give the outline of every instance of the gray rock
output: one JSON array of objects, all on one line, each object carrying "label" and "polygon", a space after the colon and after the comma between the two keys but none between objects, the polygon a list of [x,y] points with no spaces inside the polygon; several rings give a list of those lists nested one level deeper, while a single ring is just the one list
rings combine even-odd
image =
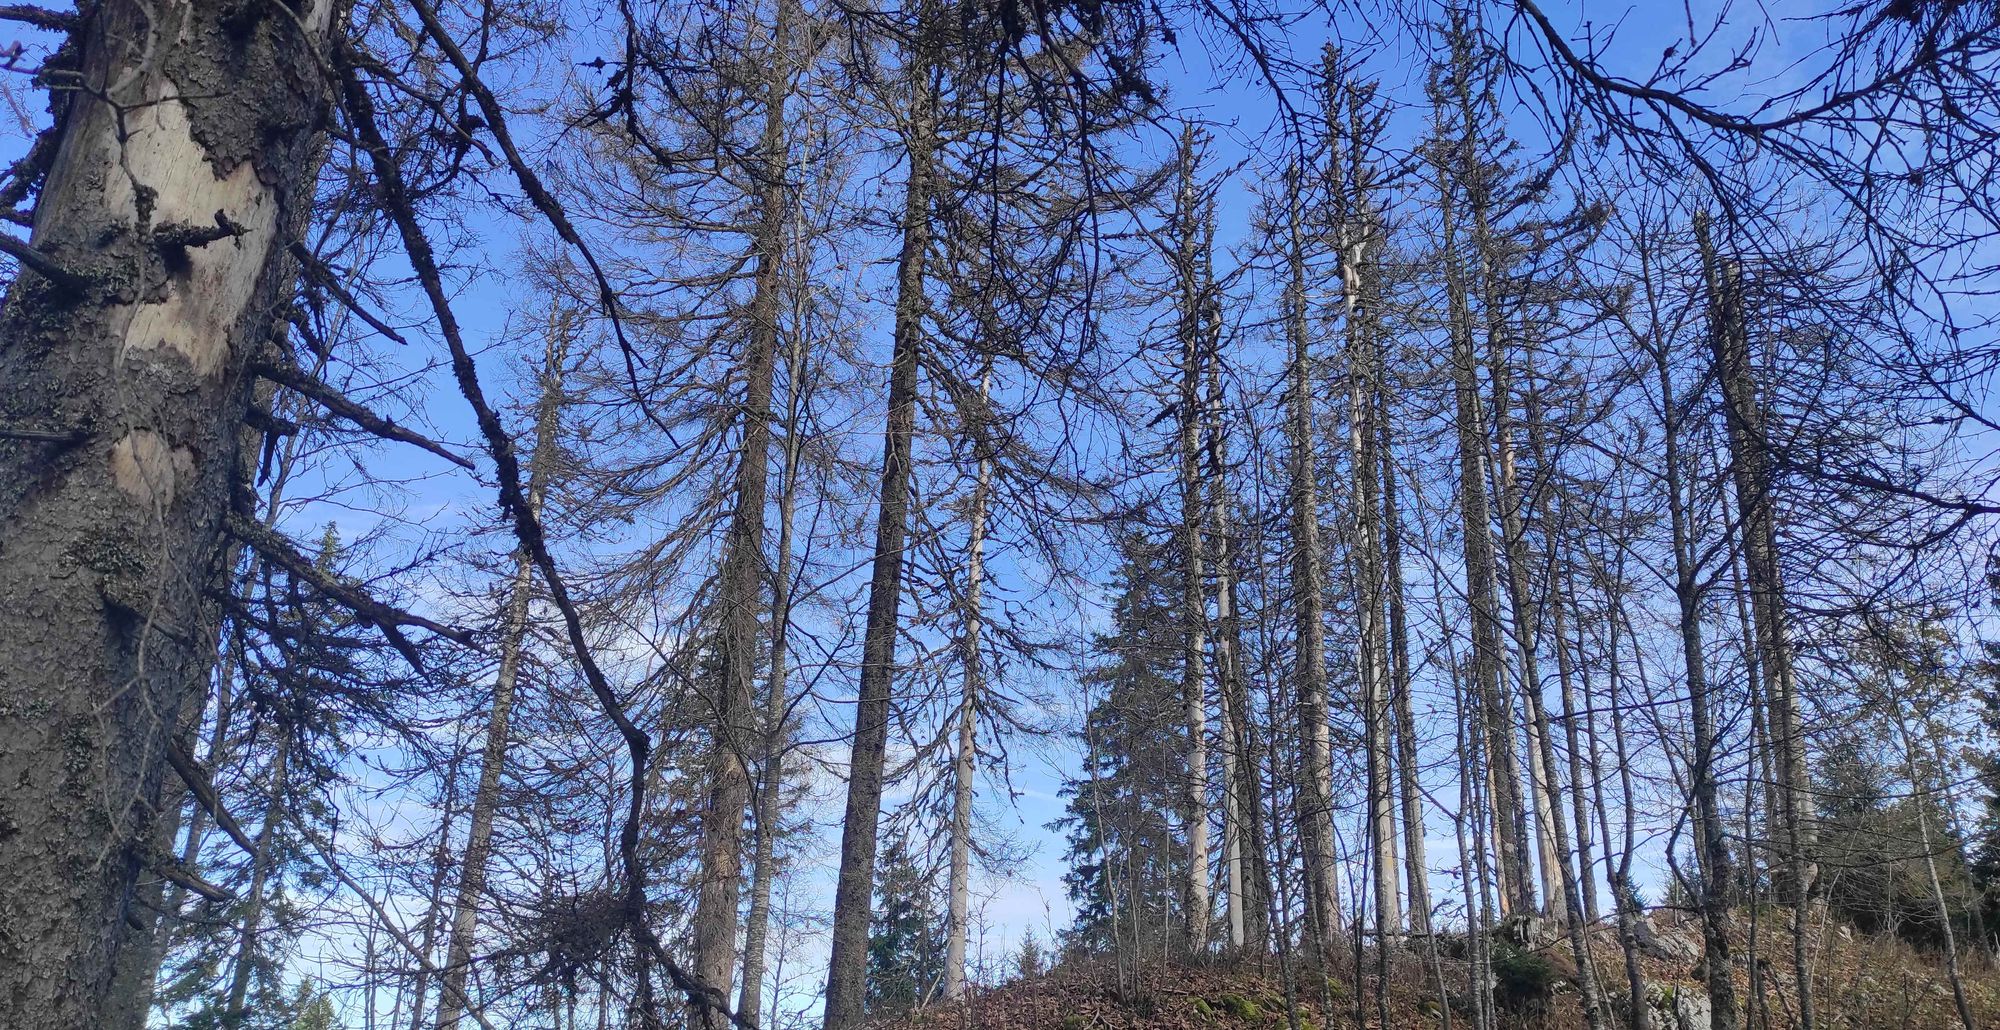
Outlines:
[{"label": "gray rock", "polygon": [[1703,992],[1683,986],[1648,984],[1646,990],[1646,1001],[1652,1017],[1649,1023],[1662,1030],[1711,1030],[1711,1011],[1709,999]]},{"label": "gray rock", "polygon": [[1636,920],[1633,927],[1635,942],[1640,952],[1654,958],[1680,965],[1689,965],[1700,960],[1702,956],[1702,947],[1699,942],[1676,931],[1660,932],[1648,916]]}]

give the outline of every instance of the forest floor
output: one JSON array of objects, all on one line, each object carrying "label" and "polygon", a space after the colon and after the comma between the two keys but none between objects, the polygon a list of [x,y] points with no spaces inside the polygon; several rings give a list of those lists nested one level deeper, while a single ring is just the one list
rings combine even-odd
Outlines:
[{"label": "forest floor", "polygon": [[[1463,939],[1440,935],[1439,960],[1433,964],[1425,947],[1392,955],[1386,1023],[1381,1015],[1371,952],[1357,1014],[1352,962],[1325,977],[1296,964],[1287,976],[1276,959],[1192,966],[1153,961],[1136,969],[1104,963],[1072,964],[971,995],[964,1007],[936,1005],[905,1018],[876,1024],[880,1030],[1325,1030],[1361,1027],[1376,1030],[1446,1030],[1473,1027],[1467,964],[1449,952],[1463,952]],[[1905,943],[1837,928],[1814,936],[1810,950],[1816,1027],[1844,1030],[1953,1030],[1960,1026],[1943,957],[1915,950]],[[1499,1026],[1513,1030],[1561,1030],[1584,1027],[1567,939],[1517,946],[1507,941],[1496,946],[1494,983]],[[1708,1030],[1707,998],[1699,976],[1699,932],[1692,919],[1662,910],[1649,918],[1651,953],[1641,958],[1653,1030]],[[1799,1027],[1788,934],[1775,916],[1758,927],[1757,952],[1765,1002],[1744,1023],[1759,1030]],[[1963,979],[1976,1027],[2000,1029],[2000,968],[1984,953],[1963,959]],[[1613,1026],[1624,1026],[1625,966],[1613,929],[1603,924],[1592,940],[1600,984],[1613,1001]],[[1739,915],[1736,941],[1739,1006],[1749,1008],[1748,922]]]}]

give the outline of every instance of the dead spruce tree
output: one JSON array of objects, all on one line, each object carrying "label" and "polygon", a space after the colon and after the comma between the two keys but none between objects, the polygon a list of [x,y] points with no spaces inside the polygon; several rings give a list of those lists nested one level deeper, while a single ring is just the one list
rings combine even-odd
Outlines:
[{"label": "dead spruce tree", "polygon": [[279,10],[186,2],[93,4],[68,22],[71,42],[57,59],[54,119],[12,195],[36,194],[31,239],[6,245],[21,267],[0,320],[0,518],[0,635],[9,648],[0,668],[0,777],[11,786],[0,817],[0,1023],[26,1028],[99,1025],[140,867],[147,864],[170,736],[211,666],[214,634],[206,593],[219,585],[233,478],[250,437],[243,424],[259,385],[252,365],[268,359],[297,267],[287,251],[309,213],[329,84],[323,71],[346,8],[336,0]]}]

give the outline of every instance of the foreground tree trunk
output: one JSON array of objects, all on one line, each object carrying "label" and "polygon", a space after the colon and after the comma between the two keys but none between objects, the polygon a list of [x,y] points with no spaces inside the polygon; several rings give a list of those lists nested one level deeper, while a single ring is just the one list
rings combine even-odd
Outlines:
[{"label": "foreground tree trunk", "polygon": [[925,306],[925,262],[931,238],[931,204],[936,185],[935,153],[938,143],[938,98],[933,80],[935,32],[923,28],[937,17],[926,4],[919,16],[920,40],[906,70],[912,94],[904,140],[909,168],[905,192],[880,495],[835,903],[824,1018],[826,1030],[841,1030],[864,1018],[868,940],[906,543],[919,358]]},{"label": "foreground tree trunk", "polygon": [[1693,221],[1710,305],[1709,341],[1716,379],[1721,388],[1744,560],[1750,583],[1751,605],[1764,698],[1770,709],[1769,731],[1778,771],[1778,812],[1787,850],[1788,894],[1794,914],[1793,959],[1801,1022],[1809,1028],[1814,1022],[1811,976],[1806,951],[1807,928],[1812,920],[1818,874],[1813,858],[1809,777],[1803,747],[1803,729],[1796,695],[1786,627],[1783,583],[1778,564],[1772,477],[1763,417],[1751,363],[1738,267],[1723,258],[1711,237],[1707,213],[1699,211]]},{"label": "foreground tree trunk", "polygon": [[[785,57],[793,5],[780,0],[772,29],[775,44],[767,54],[763,127],[756,159],[759,211],[752,242],[753,281],[746,351],[741,451],[734,478],[735,502],[728,529],[719,591],[721,679],[714,702],[709,798],[702,825],[701,880],[693,924],[695,975],[726,997],[737,962],[736,948],[743,864],[741,832],[751,793],[748,759],[756,736],[752,711],[759,663],[760,615],[768,569],[764,553],[774,377],[779,343],[778,323],[789,175],[785,122],[791,75]],[[715,1007],[703,1007],[701,1017],[708,1030],[720,1030],[729,1023],[726,1013]]]},{"label": "foreground tree trunk", "polygon": [[157,806],[166,745],[184,703],[194,703],[213,656],[203,614],[226,552],[223,530],[254,382],[249,363],[267,352],[297,271],[285,250],[308,216],[327,92],[324,47],[339,4],[325,0],[285,9],[163,0],[148,6],[114,0],[86,8],[75,36],[75,85],[61,92],[31,243],[34,269],[19,273],[0,318],[0,555],[0,767],[0,870],[0,1025],[23,1028],[98,1026]]},{"label": "foreground tree trunk", "polygon": [[[1681,469],[1680,428],[1665,344],[1654,344],[1662,409],[1665,481],[1674,555],[1674,582],[1694,744],[1692,799],[1697,822],[1701,877],[1697,893],[1703,922],[1704,964],[1713,1024],[1718,1030],[1734,1030],[1739,1020],[1730,955],[1729,916],[1725,886],[1731,881],[1730,858],[1721,816],[1715,775],[1717,732],[1712,711],[1713,703],[1707,677],[1700,608],[1704,589],[1695,555],[1696,548]],[[1719,324],[1711,321],[1710,332],[1718,331]]]}]

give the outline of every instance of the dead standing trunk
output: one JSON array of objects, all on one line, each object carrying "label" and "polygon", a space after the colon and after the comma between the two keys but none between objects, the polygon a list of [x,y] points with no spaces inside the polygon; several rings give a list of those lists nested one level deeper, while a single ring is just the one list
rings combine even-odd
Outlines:
[{"label": "dead standing trunk", "polygon": [[1213,302],[1201,273],[1205,208],[1197,199],[1194,179],[1198,150],[1191,128],[1181,139],[1180,187],[1174,212],[1178,237],[1175,269],[1178,303],[1176,334],[1180,345],[1177,448],[1181,510],[1176,543],[1182,565],[1181,617],[1183,624],[1181,681],[1184,728],[1187,738],[1186,827],[1188,854],[1182,887],[1186,954],[1199,956],[1207,951],[1210,912],[1206,727],[1206,563],[1201,459],[1204,401],[1203,363],[1211,358],[1205,332],[1204,306]]},{"label": "dead standing trunk", "polygon": [[788,395],[783,449],[784,465],[782,491],[778,501],[778,533],[772,583],[772,599],[770,671],[766,689],[760,775],[755,812],[755,841],[750,903],[744,935],[743,975],[737,1015],[754,1026],[761,1025],[762,991],[773,887],[777,871],[776,841],[783,793],[785,752],[788,745],[788,652],[792,599],[792,548],[802,450],[800,428],[804,415],[808,363],[803,332],[793,332],[787,360]]},{"label": "dead standing trunk", "polygon": [[[756,736],[752,714],[761,640],[760,616],[768,570],[764,551],[774,378],[779,340],[780,277],[784,264],[788,161],[785,118],[792,77],[785,57],[793,4],[780,0],[776,11],[765,86],[764,117],[755,177],[759,190],[758,223],[751,242],[754,271],[746,349],[741,451],[735,472],[735,502],[727,532],[718,601],[720,618],[719,659],[721,678],[714,701],[710,766],[711,783],[701,834],[701,881],[693,923],[695,973],[702,981],[726,995],[737,963],[736,945],[743,866],[742,829],[751,794],[748,760]],[[700,1016],[708,1030],[720,1030],[729,1023],[725,1012],[704,1005]]]},{"label": "dead standing trunk", "polygon": [[[1513,706],[1501,687],[1503,651],[1496,591],[1496,568],[1487,498],[1487,444],[1472,337],[1472,315],[1458,258],[1446,257],[1451,369],[1455,396],[1460,505],[1466,582],[1471,619],[1473,689],[1480,705],[1498,857],[1499,893],[1503,911],[1533,912],[1536,907],[1525,843],[1525,816],[1519,793],[1520,777],[1515,755]],[[1449,222],[1451,202],[1443,204]]]},{"label": "dead standing trunk", "polygon": [[[510,721],[516,693],[534,583],[533,561],[524,550],[517,549],[502,623],[500,653],[465,846],[455,895],[437,1022],[437,1030],[455,1030],[464,1011],[460,1000],[467,997],[467,981],[492,846],[493,829],[509,745]],[[552,315],[536,415],[535,435],[526,502],[539,519],[555,461],[563,400],[564,372],[571,332],[566,316],[559,312]]]},{"label": "dead standing trunk", "polygon": [[0,321],[0,527],[0,694],[11,701],[0,714],[0,827],[0,1025],[23,1028],[99,1026],[155,809],[168,739],[212,660],[201,614],[226,552],[223,525],[254,383],[249,363],[267,353],[297,271],[285,248],[307,219],[326,104],[325,50],[340,4],[321,0],[289,10],[167,0],[149,5],[113,0],[87,9],[74,35],[76,87],[62,90],[31,240],[35,268],[16,277]]},{"label": "dead standing trunk", "polygon": [[1384,624],[1383,576],[1376,432],[1373,425],[1379,376],[1377,357],[1380,329],[1373,301],[1369,247],[1377,243],[1370,196],[1368,90],[1347,81],[1337,53],[1330,50],[1325,67],[1328,132],[1334,143],[1330,159],[1344,319],[1348,406],[1348,444],[1354,514],[1350,561],[1355,584],[1357,625],[1356,668],[1364,718],[1367,836],[1374,858],[1370,866],[1378,943],[1385,945],[1402,929],[1396,820],[1390,779],[1392,766],[1387,629]]},{"label": "dead standing trunk", "polygon": [[[1474,336],[1482,320],[1489,340],[1496,337],[1501,321],[1497,308],[1495,249],[1489,222],[1491,169],[1482,164],[1479,148],[1484,130],[1472,30],[1455,8],[1446,37],[1451,59],[1432,89],[1442,114],[1455,120],[1455,136],[1435,141],[1433,159],[1443,235],[1440,257],[1445,285],[1450,372],[1453,386],[1460,513],[1472,644],[1471,669],[1474,692],[1480,703],[1498,861],[1498,884],[1502,911],[1534,912],[1537,907],[1526,840],[1528,833],[1516,753],[1513,703],[1502,687],[1505,653],[1497,594],[1498,565],[1494,550],[1488,492],[1489,437],[1481,396]],[[1470,239],[1460,240],[1460,218],[1466,219]]]},{"label": "dead standing trunk", "polygon": [[1231,945],[1240,952],[1263,955],[1267,940],[1269,880],[1265,849],[1260,751],[1244,662],[1233,540],[1232,511],[1234,504],[1230,483],[1228,442],[1221,415],[1225,400],[1218,364],[1209,368],[1209,402],[1212,421],[1207,450],[1210,525],[1217,579],[1215,641],[1223,746],[1225,821],[1228,837]]},{"label": "dead standing trunk", "polygon": [[[1418,757],[1418,742],[1411,695],[1413,677],[1405,606],[1400,517],[1398,513],[1394,440],[1386,382],[1377,386],[1375,424],[1380,471],[1384,560],[1384,590],[1386,594],[1391,662],[1392,711],[1396,736],[1396,774],[1402,818],[1403,852],[1407,884],[1410,933],[1429,934],[1431,905]],[[1387,349],[1378,343],[1376,358],[1381,375],[1386,377]]]},{"label": "dead standing trunk", "polygon": [[[969,922],[972,823],[977,753],[977,731],[983,669],[980,642],[987,506],[994,464],[982,431],[974,433],[974,445],[980,453],[968,520],[968,552],[961,651],[964,680],[957,719],[950,838],[949,893],[943,998],[956,1003],[965,995],[965,967]],[[986,402],[992,374],[989,367],[981,378],[981,403]]]},{"label": "dead standing trunk", "polygon": [[1772,472],[1762,413],[1751,363],[1739,270],[1734,262],[1725,260],[1712,240],[1707,213],[1698,211],[1693,221],[1710,305],[1709,342],[1715,375],[1722,394],[1727,440],[1739,519],[1764,698],[1770,710],[1768,730],[1778,769],[1777,802],[1786,847],[1789,882],[1785,887],[1793,908],[1794,971],[1802,1025],[1814,1026],[1810,968],[1807,958],[1807,931],[1816,902],[1818,871],[1813,861],[1809,774],[1803,747],[1803,732],[1786,629],[1783,581],[1778,565]]},{"label": "dead standing trunk", "polygon": [[1680,428],[1666,344],[1652,340],[1663,419],[1664,476],[1674,556],[1674,585],[1694,743],[1692,798],[1696,812],[1701,876],[1698,894],[1705,950],[1704,966],[1713,1024],[1719,1030],[1734,1030],[1739,1024],[1731,958],[1730,922],[1725,889],[1731,878],[1730,858],[1719,803],[1716,777],[1717,743],[1706,665],[1700,608],[1704,586],[1696,560],[1681,464]]},{"label": "dead standing trunk", "polygon": [[934,79],[939,14],[927,3],[918,13],[918,38],[907,69],[911,94],[905,141],[908,167],[897,278],[898,287],[877,524],[832,929],[824,1024],[827,1030],[843,1030],[862,1021],[865,1001],[868,940],[906,542],[919,359],[925,309],[925,262],[931,235],[931,204],[936,185],[938,93]]},{"label": "dead standing trunk", "polygon": [[1314,364],[1308,341],[1304,244],[1300,222],[1296,172],[1289,182],[1287,259],[1289,276],[1284,302],[1284,319],[1289,352],[1286,434],[1289,453],[1289,505],[1292,523],[1291,557],[1296,662],[1296,707],[1304,773],[1296,793],[1306,887],[1307,925],[1322,961],[1331,956],[1341,918],[1338,907],[1338,869],[1333,850],[1331,807],[1331,746],[1324,627],[1324,569],[1313,439]]}]

